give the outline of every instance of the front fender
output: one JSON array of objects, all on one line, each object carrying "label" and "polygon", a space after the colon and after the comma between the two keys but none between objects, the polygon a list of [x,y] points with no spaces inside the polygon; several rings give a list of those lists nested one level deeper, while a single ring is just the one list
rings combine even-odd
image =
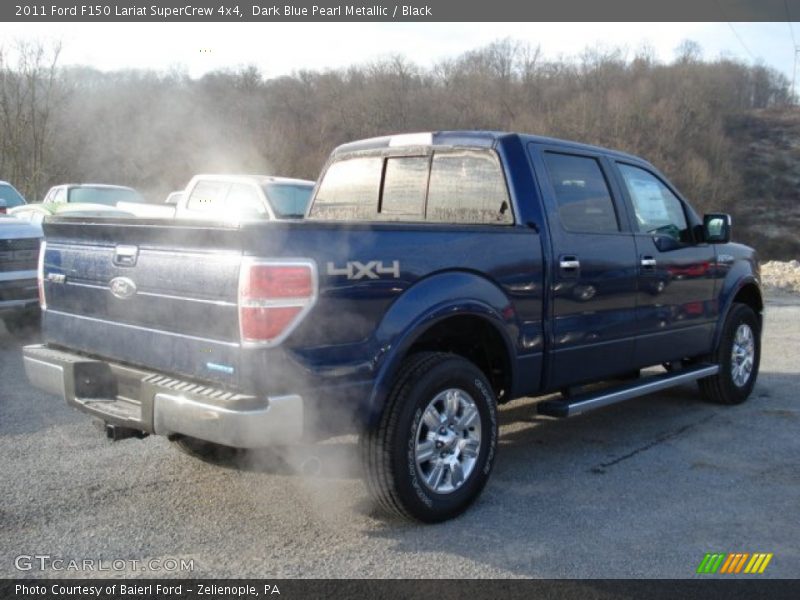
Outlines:
[{"label": "front fender", "polygon": [[761,291],[758,269],[754,260],[740,259],[733,263],[722,282],[717,297],[719,308],[719,316],[715,330],[713,349],[717,348],[723,332],[725,321],[738,294],[747,286],[752,286],[757,290],[759,303],[763,308],[763,295]]},{"label": "front fender", "polygon": [[499,286],[483,276],[467,271],[449,271],[429,276],[415,284],[396,300],[384,316],[374,336],[380,349],[376,362],[376,376],[372,390],[365,407],[365,419],[368,426],[374,425],[379,418],[394,378],[408,351],[417,339],[433,326],[445,319],[456,316],[477,316],[483,318],[493,325],[503,338],[507,351],[512,358],[516,355],[516,341],[519,337],[519,326],[512,302]]}]

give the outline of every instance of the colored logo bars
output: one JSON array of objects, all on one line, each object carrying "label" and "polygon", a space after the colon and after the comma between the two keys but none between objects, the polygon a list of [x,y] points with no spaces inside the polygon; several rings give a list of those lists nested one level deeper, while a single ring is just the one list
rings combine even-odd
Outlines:
[{"label": "colored logo bars", "polygon": [[773,553],[731,553],[727,554],[719,553],[707,553],[699,565],[696,572],[699,574],[737,574],[741,573],[748,574],[760,574],[764,572],[773,557]]}]

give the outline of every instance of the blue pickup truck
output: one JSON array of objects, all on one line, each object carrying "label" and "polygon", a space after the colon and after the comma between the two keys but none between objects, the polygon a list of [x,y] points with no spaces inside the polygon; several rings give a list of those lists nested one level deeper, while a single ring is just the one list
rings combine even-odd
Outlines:
[{"label": "blue pickup truck", "polygon": [[536,405],[540,413],[562,418],[694,380],[707,400],[722,404],[742,403],[751,392],[758,373],[763,304],[755,251],[730,241],[730,218],[722,213],[699,216],[660,172],[637,157],[593,146],[514,133],[442,132],[400,135],[350,143],[336,149],[323,169],[306,220],[228,223],[53,217],[44,224],[46,240],[39,267],[44,343],[23,349],[29,381],[107,423],[109,436],[164,434],[185,450],[204,456],[222,447],[251,448],[290,444],[311,437],[357,429],[367,488],[383,509],[429,523],[451,518],[467,508],[488,481],[498,449],[498,405],[521,397],[551,395]]}]

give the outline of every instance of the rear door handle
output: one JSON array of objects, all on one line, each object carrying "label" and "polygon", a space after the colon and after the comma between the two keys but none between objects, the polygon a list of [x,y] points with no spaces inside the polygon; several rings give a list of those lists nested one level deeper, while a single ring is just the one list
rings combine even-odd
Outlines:
[{"label": "rear door handle", "polygon": [[580,269],[580,262],[577,256],[571,255],[564,255],[559,258],[559,265],[562,275],[567,276],[576,277]]},{"label": "rear door handle", "polygon": [[656,259],[650,256],[642,256],[640,263],[642,267],[648,269],[652,269],[656,267],[657,263]]}]

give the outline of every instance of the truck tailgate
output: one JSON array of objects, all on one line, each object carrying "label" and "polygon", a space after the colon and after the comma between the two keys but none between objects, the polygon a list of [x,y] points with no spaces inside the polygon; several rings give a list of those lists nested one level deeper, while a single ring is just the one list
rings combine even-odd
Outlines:
[{"label": "truck tailgate", "polygon": [[43,261],[43,282],[46,299],[44,332],[48,343],[139,366],[235,385],[240,357],[237,294],[242,251],[238,227],[232,226],[186,223],[179,224],[147,221],[56,219],[45,224],[46,245]]}]

